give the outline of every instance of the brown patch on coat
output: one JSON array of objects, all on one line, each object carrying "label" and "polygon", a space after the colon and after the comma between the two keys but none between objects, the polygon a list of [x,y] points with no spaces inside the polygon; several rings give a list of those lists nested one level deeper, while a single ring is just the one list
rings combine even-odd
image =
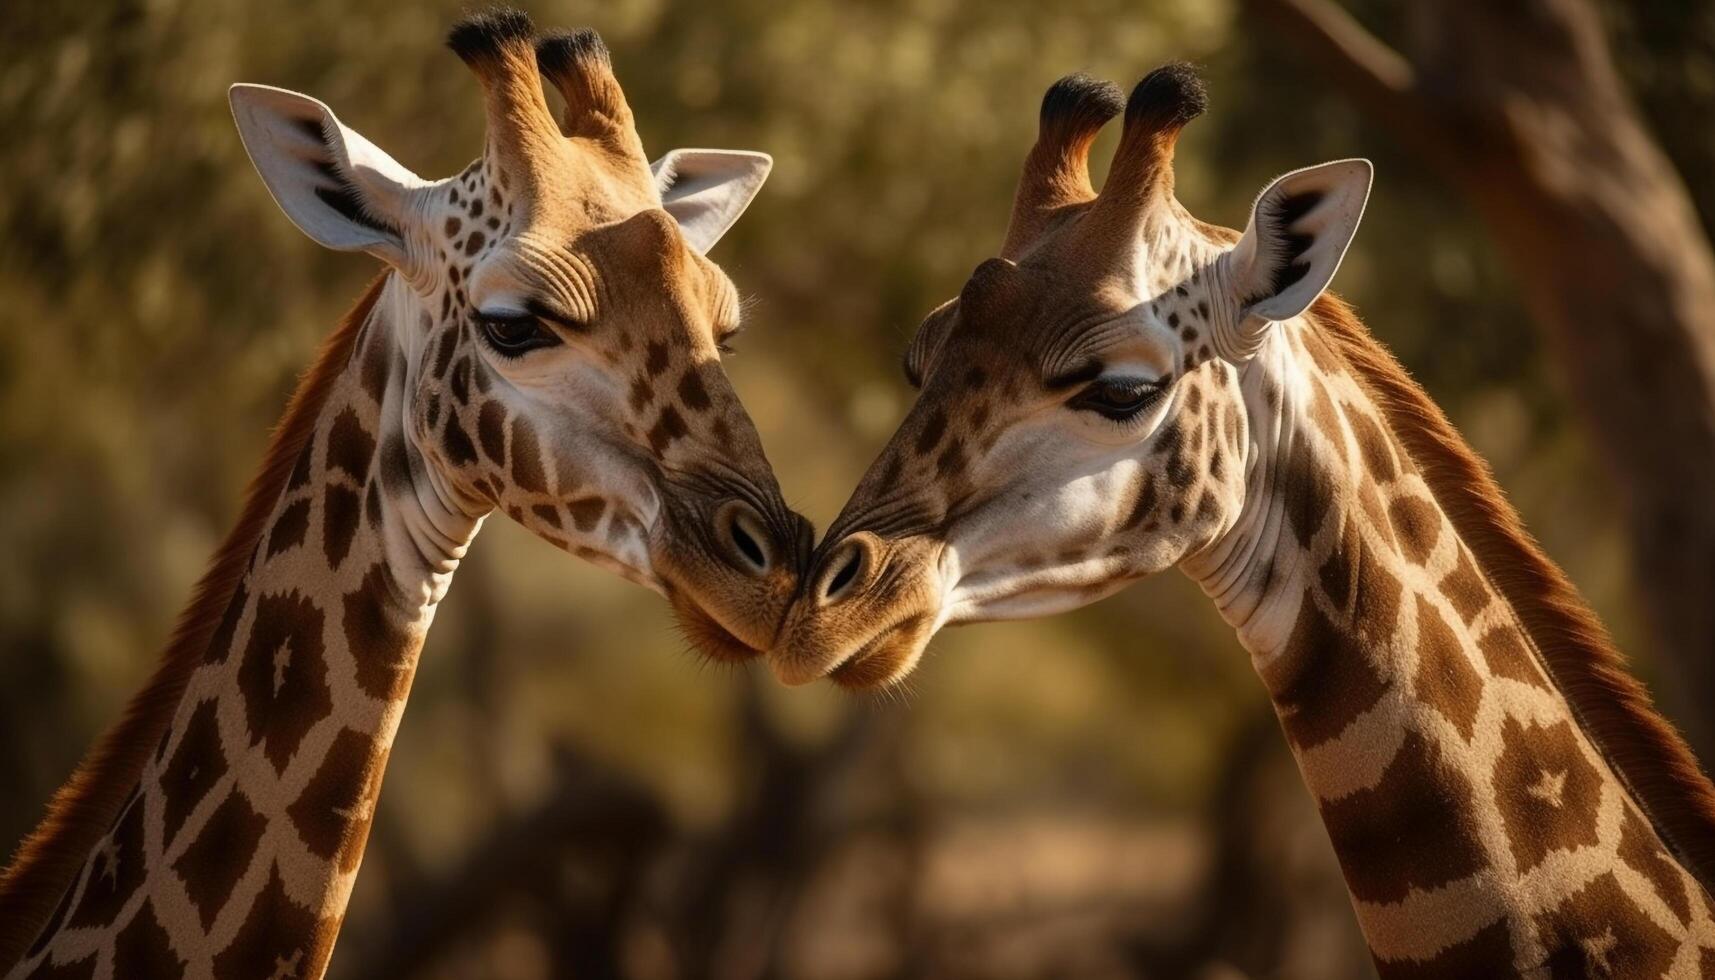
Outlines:
[{"label": "brown patch on coat", "polygon": [[336,735],[321,763],[299,797],[286,810],[300,838],[311,853],[336,864],[342,874],[357,870],[370,828],[387,755],[373,737],[347,727]]},{"label": "brown patch on coat", "polygon": [[1450,945],[1425,960],[1387,960],[1377,957],[1375,963],[1379,977],[1383,980],[1447,980],[1451,978],[1495,978],[1515,976],[1514,953],[1506,920],[1499,919],[1480,929],[1471,938]]},{"label": "brown patch on coat", "polygon": [[285,966],[287,977],[320,977],[331,953],[333,937],[338,925],[338,919],[319,919],[307,908],[292,900],[287,894],[277,866],[271,864],[268,881],[252,903],[233,939],[214,959],[213,967],[216,980],[247,980],[278,975],[276,971]]},{"label": "brown patch on coat", "polygon": [[147,873],[143,823],[145,812],[141,794],[137,794],[110,833],[111,846],[97,849],[89,858],[90,875],[76,907],[66,921],[66,926],[73,929],[105,927],[111,925],[145,880]]},{"label": "brown patch on coat", "polygon": [[1473,621],[1478,613],[1487,608],[1493,598],[1487,585],[1477,569],[1467,548],[1460,545],[1455,566],[1439,583],[1440,590],[1467,624]]},{"label": "brown patch on coat", "polygon": [[1279,488],[1288,520],[1301,547],[1309,547],[1331,506],[1333,497],[1333,484],[1329,476],[1308,453],[1293,453],[1284,461]]},{"label": "brown patch on coat", "polygon": [[357,492],[336,484],[329,484],[325,489],[323,503],[323,549],[330,569],[337,570],[348,554],[361,518],[362,500]]},{"label": "brown patch on coat", "polygon": [[235,786],[209,816],[191,843],[171,866],[183,884],[205,932],[211,928],[215,919],[230,897],[233,889],[250,865],[268,822]]},{"label": "brown patch on coat", "polygon": [[361,484],[368,472],[375,454],[375,439],[365,430],[353,409],[347,408],[338,415],[330,427],[326,453],[326,461],[329,469],[343,470],[356,482]]},{"label": "brown patch on coat", "polygon": [[342,597],[344,630],[350,653],[356,666],[356,678],[361,688],[372,697],[386,701],[404,698],[413,677],[420,638],[395,622],[392,612],[389,573],[384,564],[376,564],[366,573],[357,590]]},{"label": "brown patch on coat", "polygon": [[541,465],[539,448],[533,426],[525,416],[519,415],[512,420],[512,470],[514,483],[525,492],[543,493],[547,490],[544,472]]},{"label": "brown patch on coat", "polygon": [[685,421],[675,407],[669,405],[664,407],[647,435],[648,441],[653,452],[658,456],[662,455],[671,443],[689,434]]},{"label": "brown patch on coat", "polygon": [[287,506],[281,511],[269,535],[266,553],[267,557],[271,558],[291,548],[302,544],[308,527],[310,504],[309,499],[301,499]]},{"label": "brown patch on coat", "polygon": [[1389,517],[1403,556],[1413,564],[1422,565],[1432,553],[1439,539],[1442,517],[1433,504],[1415,496],[1406,495],[1395,498],[1388,507]]},{"label": "brown patch on coat", "polygon": [[506,461],[505,448],[505,428],[506,414],[505,409],[495,400],[484,401],[479,411],[477,427],[478,441],[485,456],[496,465],[504,465]]},{"label": "brown patch on coat", "polygon": [[1531,685],[1546,691],[1551,689],[1517,629],[1510,625],[1497,625],[1478,639],[1477,645],[1493,675],[1507,678]]},{"label": "brown patch on coat", "polygon": [[1442,412],[1361,325],[1349,308],[1327,293],[1311,309],[1312,328],[1326,336],[1377,405],[1458,534],[1519,617],[1557,687],[1569,699],[1586,732],[1618,771],[1653,824],[1700,882],[1715,882],[1715,789],[1678,733],[1658,715],[1645,688],[1629,673],[1606,631],[1570,582],[1530,536],[1483,461],[1473,453]]},{"label": "brown patch on coat", "polygon": [[198,704],[192,713],[171,759],[161,771],[158,778],[163,800],[162,847],[171,848],[185,819],[210,791],[228,769],[216,715],[217,702],[211,698]]},{"label": "brown patch on coat", "polygon": [[1600,845],[1596,826],[1603,779],[1584,753],[1570,722],[1562,721],[1548,726],[1525,725],[1510,717],[1503,720],[1501,735],[1503,747],[1492,777],[1494,792],[1513,856],[1521,874],[1538,866],[1552,850],[1568,851]]},{"label": "brown patch on coat", "polygon": [[946,415],[941,410],[936,410],[930,414],[923,427],[919,432],[914,445],[915,453],[921,457],[928,456],[936,448],[945,432],[947,423]]},{"label": "brown patch on coat", "polygon": [[464,466],[477,462],[477,455],[475,446],[460,420],[457,411],[449,411],[443,431],[442,445],[449,463],[455,466]]},{"label": "brown patch on coat", "polygon": [[1401,902],[1412,889],[1429,890],[1469,877],[1488,866],[1475,826],[1471,822],[1473,788],[1464,775],[1443,758],[1438,748],[1417,733],[1408,731],[1400,748],[1375,785],[1321,805],[1322,815],[1352,895],[1360,901],[1379,903]]},{"label": "brown patch on coat", "polygon": [[1691,902],[1681,870],[1664,849],[1654,830],[1641,817],[1630,804],[1623,806],[1621,833],[1617,854],[1622,861],[1649,881],[1654,891],[1686,927],[1691,925]]},{"label": "brown patch on coat", "polygon": [[1612,871],[1604,872],[1549,911],[1534,918],[1539,940],[1547,952],[1546,973],[1553,978],[1616,977],[1657,978],[1665,975],[1679,948],[1673,936],[1654,922],[1626,895]]},{"label": "brown patch on coat", "polygon": [[1304,598],[1282,659],[1282,675],[1272,678],[1273,697],[1287,735],[1299,748],[1310,748],[1333,739],[1384,696],[1390,684],[1376,669],[1357,640],[1333,625],[1308,593]]},{"label": "brown patch on coat", "polygon": [[707,410],[713,405],[698,367],[693,366],[686,371],[678,386],[678,396],[686,408],[694,412],[701,412]]},{"label": "brown patch on coat", "polygon": [[1396,478],[1398,471],[1391,444],[1379,423],[1363,409],[1348,405],[1345,414],[1359,448],[1367,472],[1378,482],[1390,482]]},{"label": "brown patch on coat", "polygon": [[187,963],[173,950],[169,936],[160,923],[151,900],[146,900],[128,924],[114,939],[112,977],[179,977],[184,975]]},{"label": "brown patch on coat", "polygon": [[332,711],[331,691],[328,685],[323,636],[324,616],[310,599],[294,591],[281,594],[265,594],[258,597],[255,619],[236,678],[246,710],[246,721],[253,747],[258,744],[278,775],[282,774],[308,731]]},{"label": "brown patch on coat", "polygon": [[576,528],[580,531],[587,532],[594,529],[605,511],[606,503],[601,497],[592,497],[575,500],[566,506]]},{"label": "brown patch on coat", "polygon": [[1462,739],[1469,743],[1472,736],[1484,686],[1483,678],[1470,663],[1458,638],[1435,607],[1419,594],[1416,607],[1418,634],[1417,640],[1418,664],[1413,684],[1416,696],[1453,724]]}]

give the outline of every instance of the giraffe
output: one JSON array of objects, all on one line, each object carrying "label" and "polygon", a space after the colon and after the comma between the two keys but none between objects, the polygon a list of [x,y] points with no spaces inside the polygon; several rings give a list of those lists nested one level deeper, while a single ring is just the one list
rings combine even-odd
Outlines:
[{"label": "giraffe", "polygon": [[[1172,64],[1147,75],[1130,94],[1084,75],[1065,77],[1048,90],[999,256],[980,264],[957,297],[925,317],[904,359],[918,398],[817,549],[769,662],[787,684],[828,676],[849,689],[884,687],[910,671],[943,624],[1044,614],[1088,603],[1173,565],[1202,585],[1251,656],[1327,829],[1375,963],[1383,977],[1715,977],[1715,928],[1707,883],[1715,879],[1715,793],[1681,740],[1656,714],[1573,587],[1528,536],[1486,467],[1342,301],[1325,292],[1355,232],[1371,189],[1371,164],[1350,159],[1290,172],[1262,190],[1242,234],[1196,220],[1173,196],[1172,148],[1181,129],[1206,108],[1205,90],[1190,68]],[[1121,141],[1100,194],[1090,184],[1087,156],[1098,130],[1123,111]]]},{"label": "giraffe", "polygon": [[[488,131],[482,156],[458,176],[420,180],[310,97],[264,86],[235,85],[229,97],[244,144],[272,195],[293,222],[323,246],[368,252],[387,266],[325,343],[289,405],[239,519],[180,621],[157,674],[89,755],[0,880],[0,971],[9,977],[319,977],[325,969],[363,854],[385,766],[432,614],[486,515],[499,509],[547,541],[666,595],[696,643],[713,657],[747,656],[770,645],[810,545],[809,525],[786,508],[751,423],[722,371],[720,353],[741,324],[734,286],[704,255],[748,205],[771,165],[764,154],[683,149],[649,165],[602,41],[591,31],[537,35],[525,14],[501,10],[460,22],[447,41],[483,86]],[[540,75],[558,87],[567,108],[555,119]]]}]

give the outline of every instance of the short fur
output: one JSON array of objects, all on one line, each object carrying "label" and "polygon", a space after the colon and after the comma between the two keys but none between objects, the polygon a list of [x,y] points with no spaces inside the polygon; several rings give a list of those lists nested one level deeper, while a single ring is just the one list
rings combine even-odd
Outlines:
[{"label": "short fur", "polygon": [[1108,221],[1129,230],[1140,208],[1147,213],[1157,200],[1171,193],[1174,183],[1172,161],[1175,143],[1184,126],[1207,109],[1208,94],[1195,69],[1185,62],[1172,62],[1153,70],[1137,83],[1127,100],[1121,139],[1097,209],[1108,212]]},{"label": "short fur", "polygon": [[461,21],[452,28],[447,37],[447,46],[464,62],[474,68],[499,56],[509,47],[533,43],[534,28],[530,17],[522,11],[507,9],[497,9]]},{"label": "short fur", "polygon": [[1080,73],[1061,78],[1047,90],[1040,109],[1038,138],[1027,158],[1017,190],[1001,255],[1013,259],[1041,234],[1042,229],[1058,210],[1088,201],[1095,196],[1088,173],[1088,154],[1102,127],[1123,109],[1123,96],[1117,85]]},{"label": "short fur", "polygon": [[1142,132],[1176,131],[1206,111],[1208,107],[1208,96],[1206,88],[1194,67],[1184,62],[1171,62],[1148,73],[1134,88],[1125,106],[1127,128],[1142,126]]},{"label": "short fur", "polygon": [[556,30],[544,34],[537,44],[537,58],[542,72],[557,83],[561,77],[580,71],[586,65],[606,67],[611,64],[609,51],[597,32],[586,28],[575,31]]},{"label": "short fur", "polygon": [[1116,84],[1082,73],[1074,73],[1058,80],[1046,91],[1039,114],[1040,140],[1045,143],[1088,141],[1110,120],[1125,109],[1125,96]]},{"label": "short fur", "polygon": [[609,50],[596,32],[588,28],[572,32],[558,31],[543,36],[536,45],[536,58],[539,70],[559,91],[567,104],[561,120],[562,134],[570,138],[590,138],[617,141],[627,155],[642,157],[642,148],[634,131],[634,121],[623,93],[614,75]]},{"label": "short fur", "polygon": [[375,278],[334,332],[323,343],[314,364],[302,378],[274,435],[260,470],[250,484],[240,516],[180,616],[157,669],[145,687],[132,698],[122,719],[103,734],[50,803],[45,818],[23,842],[0,878],[0,973],[16,964],[39,933],[99,838],[108,831],[180,702],[185,685],[204,654],[267,525],[267,521],[306,443],[311,437],[328,394],[349,363],[356,338],[378,300],[386,275]]},{"label": "short fur", "polygon": [[1341,300],[1326,294],[1311,307],[1311,320],[1341,353],[1422,472],[1431,491],[1490,582],[1515,611],[1539,659],[1569,703],[1582,728],[1638,802],[1677,858],[1707,888],[1715,891],[1715,789],[1678,732],[1656,712],[1646,689],[1629,672],[1606,630],[1565,575],[1532,538],[1484,462],[1469,447],[1440,410]]}]

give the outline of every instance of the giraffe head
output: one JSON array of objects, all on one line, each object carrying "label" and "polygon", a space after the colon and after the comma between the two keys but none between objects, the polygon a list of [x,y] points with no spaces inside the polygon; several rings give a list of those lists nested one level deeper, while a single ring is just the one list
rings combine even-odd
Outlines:
[{"label": "giraffe head", "polygon": [[[443,511],[476,519],[499,509],[547,541],[666,594],[698,646],[714,656],[741,656],[770,646],[809,547],[809,525],[785,506],[752,424],[722,371],[721,355],[740,326],[741,305],[731,280],[705,255],[751,201],[768,173],[771,159],[760,153],[678,149],[650,165],[602,41],[591,31],[538,37],[524,13],[496,12],[465,21],[451,32],[449,45],[479,79],[485,98],[487,134],[483,155],[460,174],[434,182],[417,177],[310,97],[264,86],[234,85],[230,99],[246,148],[275,199],[297,226],[325,246],[377,255],[396,273],[384,296],[391,323],[359,344],[365,383],[403,393],[385,403],[384,482],[389,491],[433,497]],[[566,106],[557,119],[545,97],[544,77],[557,88]],[[444,529],[426,525],[415,530],[432,539]]]},{"label": "giraffe head", "polygon": [[[957,297],[927,315],[905,355],[905,373],[920,395],[816,552],[772,659],[776,672],[790,684],[831,673],[837,683],[858,688],[889,684],[913,668],[933,632],[950,623],[1041,615],[1086,604],[1200,552],[1231,528],[1246,504],[1248,448],[1268,406],[1248,403],[1239,373],[1277,323],[1301,314],[1328,285],[1356,229],[1371,181],[1366,160],[1336,162],[1287,174],[1262,191],[1242,237],[1192,218],[1173,196],[1172,152],[1179,132],[1207,103],[1192,70],[1173,64],[1147,75],[1127,99],[1113,85],[1076,75],[1052,85],[1042,105],[1038,140],[1026,160],[1001,254],[980,264]],[[1123,135],[1101,194],[1089,182],[1088,151],[1101,126],[1124,110]]]}]

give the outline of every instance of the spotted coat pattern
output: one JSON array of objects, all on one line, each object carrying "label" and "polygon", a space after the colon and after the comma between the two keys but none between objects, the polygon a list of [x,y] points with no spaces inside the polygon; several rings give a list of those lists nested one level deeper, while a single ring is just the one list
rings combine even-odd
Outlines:
[{"label": "spotted coat pattern", "polygon": [[[1038,614],[1095,600],[1136,578],[1176,565],[1202,585],[1250,652],[1325,824],[1379,971],[1385,977],[1715,977],[1715,927],[1709,894],[1671,848],[1590,734],[1511,602],[1496,588],[1372,392],[1331,338],[1339,300],[1287,292],[1332,252],[1317,236],[1342,226],[1331,204],[1369,169],[1327,164],[1313,195],[1279,201],[1243,235],[1195,220],[1172,196],[1172,140],[1205,101],[1190,69],[1169,65],[1134,88],[1110,177],[1097,196],[1084,163],[1096,130],[1121,109],[1117,90],[1076,75],[1058,82],[1045,97],[1038,143],[1027,160],[1002,257],[981,264],[959,296],[923,321],[905,361],[920,396],[827,535],[773,665],[793,683],[827,674],[850,687],[878,687],[904,676],[941,622]],[[1091,428],[1067,393],[1138,361],[1165,377],[1171,393],[1124,431]],[[1242,310],[1285,295],[1297,307],[1278,316],[1242,316]],[[1672,761],[1629,758],[1634,767]]]},{"label": "spotted coat pattern", "polygon": [[1295,434],[1293,455],[1280,461],[1277,501],[1289,529],[1261,565],[1294,571],[1257,577],[1261,594],[1231,601],[1248,609],[1297,605],[1284,641],[1253,647],[1253,656],[1324,819],[1367,938],[1383,976],[1554,976],[1701,977],[1715,964],[1715,925],[1707,892],[1675,859],[1576,719],[1508,603],[1492,587],[1366,392],[1308,319],[1285,324],[1278,339],[1290,369],[1278,382]]},{"label": "spotted coat pattern", "polygon": [[109,834],[93,851],[55,916],[13,975],[123,978],[192,975],[232,978],[318,976],[326,963],[364,850],[382,775],[433,607],[401,601],[402,583],[427,588],[436,570],[392,568],[384,545],[389,523],[398,521],[384,477],[382,405],[404,376],[385,364],[372,376],[364,353],[388,348],[387,325],[372,317],[351,366],[331,394],[205,655],[191,676],[176,715]]},{"label": "spotted coat pattern", "polygon": [[[413,226],[397,228],[401,258],[365,299],[367,315],[314,418],[313,430],[290,472],[207,646],[117,818],[88,855],[52,916],[8,976],[315,978],[325,969],[363,853],[385,767],[432,614],[485,515],[498,508],[549,542],[665,593],[714,656],[766,642],[795,583],[795,549],[808,527],[785,507],[749,420],[719,367],[717,328],[736,324],[737,300],[724,273],[690,248],[660,199],[598,38],[586,32],[542,41],[570,105],[563,130],[543,100],[533,30],[523,14],[495,12],[455,28],[451,44],[478,72],[490,97],[490,140],[484,156],[454,178],[412,189]],[[553,361],[561,372],[534,393],[496,366],[502,354],[484,349],[474,284],[497,268],[544,285],[525,301],[552,300],[569,313],[555,334],[580,354]],[[348,189],[319,187],[316,196],[355,223],[374,223]],[[735,505],[749,508],[748,538],[722,537],[715,518]],[[601,100],[599,129],[584,133],[577,85]],[[300,126],[313,140],[327,140],[325,124]]]}]

